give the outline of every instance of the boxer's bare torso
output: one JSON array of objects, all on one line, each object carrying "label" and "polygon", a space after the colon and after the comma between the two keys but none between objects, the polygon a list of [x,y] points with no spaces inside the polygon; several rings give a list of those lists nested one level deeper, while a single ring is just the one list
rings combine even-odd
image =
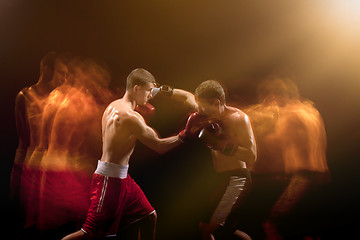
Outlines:
[{"label": "boxer's bare torso", "polygon": [[248,167],[255,162],[256,156],[256,148],[255,141],[251,126],[250,121],[248,117],[245,113],[238,109],[230,106],[226,106],[223,114],[219,120],[223,122],[224,128],[224,135],[228,140],[228,141],[238,145],[237,149],[234,155],[229,156],[221,153],[221,151],[211,150],[212,158],[214,166],[216,172],[223,172],[237,170]]},{"label": "boxer's bare torso", "polygon": [[145,145],[160,153],[163,153],[181,144],[178,136],[174,136],[166,138],[159,138],[158,134],[150,127],[145,122],[144,118],[138,113],[134,109],[136,105],[128,99],[126,95],[124,97],[113,102],[108,106],[103,115],[102,122],[103,153],[100,161],[110,162],[122,165],[128,165],[130,157],[133,152],[135,145],[137,139]]}]

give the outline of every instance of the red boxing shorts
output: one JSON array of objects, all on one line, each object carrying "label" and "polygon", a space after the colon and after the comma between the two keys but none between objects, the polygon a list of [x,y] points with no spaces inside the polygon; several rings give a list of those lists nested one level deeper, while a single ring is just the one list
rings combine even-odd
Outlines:
[{"label": "red boxing shorts", "polygon": [[[125,178],[122,178],[114,174],[114,169],[125,166],[121,165],[101,162],[99,161],[98,168],[93,175],[90,198],[90,206],[88,211],[86,220],[82,228],[84,232],[94,236],[115,236],[119,229],[137,221],[155,212],[154,208],[150,204],[142,190],[127,173]],[[105,171],[103,167],[105,164]]]}]

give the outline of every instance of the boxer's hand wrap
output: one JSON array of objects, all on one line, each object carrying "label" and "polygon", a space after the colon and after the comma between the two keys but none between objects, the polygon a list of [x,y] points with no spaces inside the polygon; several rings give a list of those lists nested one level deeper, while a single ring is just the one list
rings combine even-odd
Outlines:
[{"label": "boxer's hand wrap", "polygon": [[202,129],[207,126],[211,124],[211,123],[207,117],[197,112],[195,112],[190,115],[187,121],[187,123],[184,129],[178,135],[181,141],[184,142],[189,140],[198,138],[198,136],[201,130]]},{"label": "boxer's hand wrap", "polygon": [[168,96],[171,96],[173,93],[173,88],[171,86],[167,85],[163,85],[161,86],[160,87],[160,92]]},{"label": "boxer's hand wrap", "polygon": [[152,96],[154,97],[159,93],[167,96],[171,96],[173,93],[173,88],[171,86],[167,85],[163,85],[159,87],[154,87],[152,90]]}]

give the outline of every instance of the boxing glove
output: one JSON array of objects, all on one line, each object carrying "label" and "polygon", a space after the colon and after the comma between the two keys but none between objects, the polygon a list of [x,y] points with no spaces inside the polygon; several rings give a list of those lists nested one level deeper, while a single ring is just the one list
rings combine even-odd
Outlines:
[{"label": "boxing glove", "polygon": [[201,129],[198,135],[198,138],[206,144],[210,149],[217,150],[226,155],[230,155],[234,154],[236,149],[236,145],[227,140],[227,139],[224,134],[223,129],[221,126],[221,123],[217,122],[212,122],[211,124]]},{"label": "boxing glove", "polygon": [[135,109],[135,111],[136,111],[142,115],[146,122],[150,120],[155,114],[155,107],[149,103],[148,102],[144,105],[137,105]]},{"label": "boxing glove", "polygon": [[211,124],[211,121],[205,116],[197,112],[195,112],[190,115],[188,119],[185,127],[178,135],[181,141],[185,142],[186,141],[190,139],[196,139],[202,129]]}]

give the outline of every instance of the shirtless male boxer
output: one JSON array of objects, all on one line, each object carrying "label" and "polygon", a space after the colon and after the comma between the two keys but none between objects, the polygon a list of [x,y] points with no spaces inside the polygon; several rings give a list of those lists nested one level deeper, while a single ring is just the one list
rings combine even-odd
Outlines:
[{"label": "shirtless male boxer", "polygon": [[[202,239],[207,240],[212,238],[212,233],[220,226],[224,223],[236,201],[241,198],[241,194],[247,187],[250,182],[250,175],[247,167],[255,162],[256,158],[256,147],[255,140],[251,124],[247,115],[240,110],[234,107],[227,106],[225,100],[225,92],[223,88],[217,81],[211,80],[207,80],[199,85],[196,89],[195,94],[197,112],[190,115],[185,128],[179,135],[183,142],[190,138],[196,138],[202,140],[210,148],[214,167],[219,176],[226,181],[225,191],[214,212],[213,213],[209,223],[200,223],[200,229],[202,232]],[[186,98],[191,100],[191,95]]]},{"label": "shirtless male boxer", "polygon": [[145,123],[144,119],[139,113],[134,110],[137,105],[145,105],[152,96],[152,90],[155,83],[155,79],[152,74],[143,69],[136,69],[131,72],[127,78],[126,92],[122,98],[114,101],[108,106],[103,115],[102,122],[103,153],[93,177],[91,195],[91,201],[86,220],[81,230],[73,233],[63,238],[63,240],[74,239],[88,239],[94,237],[100,237],[116,235],[118,229],[141,220],[140,229],[140,234],[142,239],[155,239],[156,214],[155,211],[140,188],[128,174],[129,163],[130,157],[134,150],[136,140],[141,141],[145,145],[160,153],[164,153],[181,144],[181,141],[178,135],[166,138],[159,138],[158,134]]}]

